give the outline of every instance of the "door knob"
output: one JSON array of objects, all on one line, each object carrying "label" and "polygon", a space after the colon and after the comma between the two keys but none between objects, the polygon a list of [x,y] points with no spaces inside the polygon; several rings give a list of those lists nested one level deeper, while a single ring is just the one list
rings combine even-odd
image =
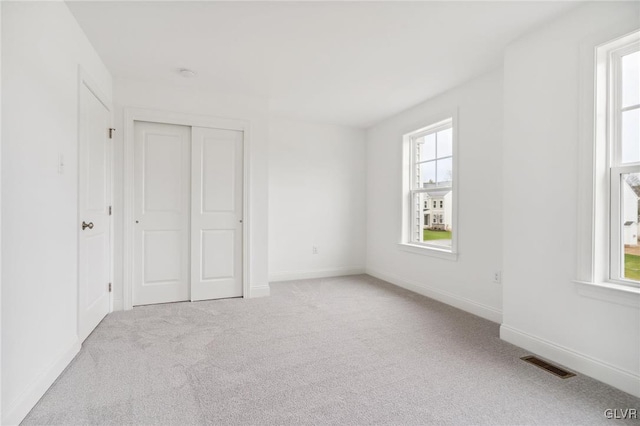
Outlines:
[{"label": "door knob", "polygon": [[93,229],[94,225],[93,222],[89,222],[88,224],[83,221],[82,224],[82,230],[85,230],[86,228]]}]

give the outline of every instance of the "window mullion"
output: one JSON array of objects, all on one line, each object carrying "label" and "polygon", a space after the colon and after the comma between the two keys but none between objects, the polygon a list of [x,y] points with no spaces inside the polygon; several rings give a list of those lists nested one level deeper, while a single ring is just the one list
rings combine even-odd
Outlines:
[{"label": "window mullion", "polygon": [[628,107],[622,107],[620,110],[620,112],[625,112],[637,109],[640,109],[640,104],[635,104],[637,105],[626,106]]},{"label": "window mullion", "polygon": [[610,167],[612,175],[615,174],[621,175],[623,174],[636,173],[640,173],[640,164],[633,164],[629,165],[619,166]]}]

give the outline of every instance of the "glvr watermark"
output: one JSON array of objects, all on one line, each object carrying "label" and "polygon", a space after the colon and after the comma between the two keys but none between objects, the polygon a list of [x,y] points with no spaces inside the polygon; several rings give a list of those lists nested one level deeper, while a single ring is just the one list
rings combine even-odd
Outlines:
[{"label": "glvr watermark", "polygon": [[625,420],[634,419],[638,419],[638,410],[634,408],[630,408],[622,409],[614,408],[616,409],[605,409],[604,414],[607,419],[621,419]]}]

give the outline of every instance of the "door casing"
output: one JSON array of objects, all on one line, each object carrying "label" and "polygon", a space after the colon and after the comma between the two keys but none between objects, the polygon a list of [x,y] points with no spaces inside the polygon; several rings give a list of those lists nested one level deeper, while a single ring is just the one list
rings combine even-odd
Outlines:
[{"label": "door casing", "polygon": [[246,120],[203,116],[194,114],[170,112],[138,108],[125,108],[124,113],[124,228],[123,295],[123,310],[129,310],[133,308],[134,239],[134,207],[135,203],[134,178],[134,145],[135,141],[134,124],[137,121],[219,129],[242,131],[244,135],[243,140],[244,147],[243,154],[243,230],[242,267],[243,297],[250,298],[250,279],[249,264],[251,219],[250,214],[250,173],[249,162],[251,147],[250,122]]}]

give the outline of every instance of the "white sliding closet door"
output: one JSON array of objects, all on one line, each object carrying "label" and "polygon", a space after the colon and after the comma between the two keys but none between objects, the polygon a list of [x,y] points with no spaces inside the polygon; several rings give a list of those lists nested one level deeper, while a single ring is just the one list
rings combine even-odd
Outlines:
[{"label": "white sliding closet door", "polygon": [[193,127],[192,132],[191,246],[191,300],[217,299],[242,296],[243,233],[243,132],[235,131]]},{"label": "white sliding closet door", "polygon": [[140,305],[181,301],[189,300],[189,202],[191,189],[190,178],[190,127],[184,126],[143,122],[135,122],[134,171],[134,186],[135,196],[134,219],[134,262],[133,305]]}]

